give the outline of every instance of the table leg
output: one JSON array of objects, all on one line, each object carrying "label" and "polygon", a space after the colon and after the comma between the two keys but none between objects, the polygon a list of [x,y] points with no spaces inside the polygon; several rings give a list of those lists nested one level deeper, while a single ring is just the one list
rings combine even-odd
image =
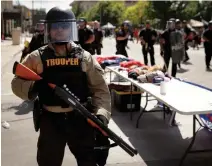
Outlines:
[{"label": "table leg", "polygon": [[175,123],[175,117],[176,113],[177,112],[173,111],[169,121],[169,125],[172,126],[178,125],[176,124]]},{"label": "table leg", "polygon": [[166,112],[166,108],[167,108],[165,104],[163,104],[163,118],[165,121],[166,114],[165,116]]},{"label": "table leg", "polygon": [[194,114],[193,116],[193,136],[190,144],[186,150],[182,158],[181,158],[179,166],[182,166],[185,159],[192,147],[194,143],[196,135],[196,118]]},{"label": "table leg", "polygon": [[139,116],[137,120],[136,127],[137,129],[139,125],[139,121],[141,117],[146,109],[148,102],[148,94],[146,92],[146,103],[144,107],[141,111]]}]

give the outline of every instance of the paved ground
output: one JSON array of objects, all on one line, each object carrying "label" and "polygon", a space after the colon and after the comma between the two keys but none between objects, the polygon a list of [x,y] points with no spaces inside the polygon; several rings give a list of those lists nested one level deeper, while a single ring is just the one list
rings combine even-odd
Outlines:
[{"label": "paved ground", "polygon": [[[131,121],[128,113],[121,113],[113,110],[113,115],[109,125],[111,129],[125,140],[138,149],[139,154],[132,158],[126,154],[123,150],[118,147],[111,149],[107,166],[177,166],[180,158],[191,140],[192,134],[192,116],[184,116],[177,114],[177,120],[181,125],[177,127],[169,127],[166,119],[164,122],[162,113],[155,113],[145,114],[142,118],[138,129],[135,128],[135,122],[137,117],[137,113],[133,113],[133,120]],[[2,128],[2,166],[36,166],[36,145],[38,133],[34,132],[32,121],[32,103],[24,102],[12,94],[10,86],[10,83],[13,76],[11,72],[14,61],[20,59],[20,54],[14,54],[20,50],[21,46],[11,46],[8,41],[7,45],[1,44],[2,66],[2,80],[1,101],[2,121],[7,120],[11,125],[10,129],[6,129]],[[189,54],[191,58],[190,63],[181,65],[186,70],[181,70],[178,76],[201,84],[212,88],[211,79],[212,81],[212,72],[205,72],[204,57],[204,51],[201,47],[200,50],[189,49]],[[212,154],[208,153],[207,155],[189,155],[185,163],[186,166],[212,166]],[[207,147],[212,147],[212,134],[204,130],[201,130],[197,138],[194,148],[199,149]],[[129,55],[135,59],[143,61],[140,44],[129,42],[130,49],[128,51]],[[112,39],[105,39],[103,43],[103,55],[110,55],[115,53],[115,40],[111,38]],[[66,150],[63,165],[64,166],[76,165],[76,161],[67,148]],[[156,64],[164,64],[159,54],[159,47],[155,45],[156,59]],[[147,109],[152,109],[156,102],[151,102]],[[142,100],[141,105],[144,106],[144,101]]]}]

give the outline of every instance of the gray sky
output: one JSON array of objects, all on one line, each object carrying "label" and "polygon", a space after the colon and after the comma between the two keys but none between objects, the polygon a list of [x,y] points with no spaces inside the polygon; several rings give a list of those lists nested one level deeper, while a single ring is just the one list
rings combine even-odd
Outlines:
[{"label": "gray sky", "polygon": [[[58,6],[64,9],[66,9],[70,8],[69,4],[74,0],[34,0],[34,9],[39,8],[37,9],[41,8],[45,8],[46,10],[47,13],[52,7]],[[21,5],[25,5],[27,7],[31,9],[32,7],[32,0],[13,0],[14,5],[15,4],[19,1],[19,2]]]}]

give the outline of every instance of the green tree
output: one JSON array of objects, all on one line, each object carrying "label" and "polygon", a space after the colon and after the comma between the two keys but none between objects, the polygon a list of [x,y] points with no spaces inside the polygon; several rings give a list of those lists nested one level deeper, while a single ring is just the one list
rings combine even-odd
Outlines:
[{"label": "green tree", "polygon": [[145,8],[148,6],[149,2],[144,1],[140,1],[138,2],[134,5],[127,8],[126,9],[124,13],[124,15],[122,19],[122,21],[126,20],[130,20],[131,21],[133,25],[137,26],[138,25],[142,22],[147,19],[147,16],[145,14]]},{"label": "green tree", "polygon": [[72,5],[72,10],[75,15],[76,19],[77,18],[80,16],[81,12],[82,11],[80,6],[81,2],[82,1],[78,1],[73,4],[75,5]]},{"label": "green tree", "polygon": [[80,16],[83,16],[88,19],[87,20],[91,21],[93,20],[97,20],[101,22],[101,25],[103,25],[109,22],[115,25],[119,24],[122,17],[122,14],[125,8],[124,3],[122,2],[100,1],[93,7],[89,10],[84,13],[80,14]]},{"label": "green tree", "polygon": [[173,18],[181,18],[182,14],[182,13],[186,8],[189,3],[188,1],[151,1],[149,5],[146,7],[145,14],[151,19],[159,19],[160,21],[160,26],[161,28],[165,28],[166,22],[168,19]]},{"label": "green tree", "polygon": [[199,18],[203,18],[203,19],[208,21],[211,20],[212,20],[212,2],[210,1],[201,1],[203,2],[198,5],[198,10],[197,15],[201,17]]}]

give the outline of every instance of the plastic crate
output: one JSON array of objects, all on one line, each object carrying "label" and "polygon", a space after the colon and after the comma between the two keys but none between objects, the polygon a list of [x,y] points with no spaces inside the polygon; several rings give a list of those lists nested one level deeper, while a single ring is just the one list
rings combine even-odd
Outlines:
[{"label": "plastic crate", "polygon": [[129,92],[118,91],[114,90],[111,92],[113,93],[112,98],[113,102],[113,106],[115,106],[116,107],[118,111],[123,112],[130,112],[131,110],[131,105],[132,107],[132,111],[135,112],[140,110],[141,96],[141,95],[143,92],[138,91],[140,92],[134,91],[132,93],[132,105],[130,104],[131,98],[131,94],[130,90]]}]

